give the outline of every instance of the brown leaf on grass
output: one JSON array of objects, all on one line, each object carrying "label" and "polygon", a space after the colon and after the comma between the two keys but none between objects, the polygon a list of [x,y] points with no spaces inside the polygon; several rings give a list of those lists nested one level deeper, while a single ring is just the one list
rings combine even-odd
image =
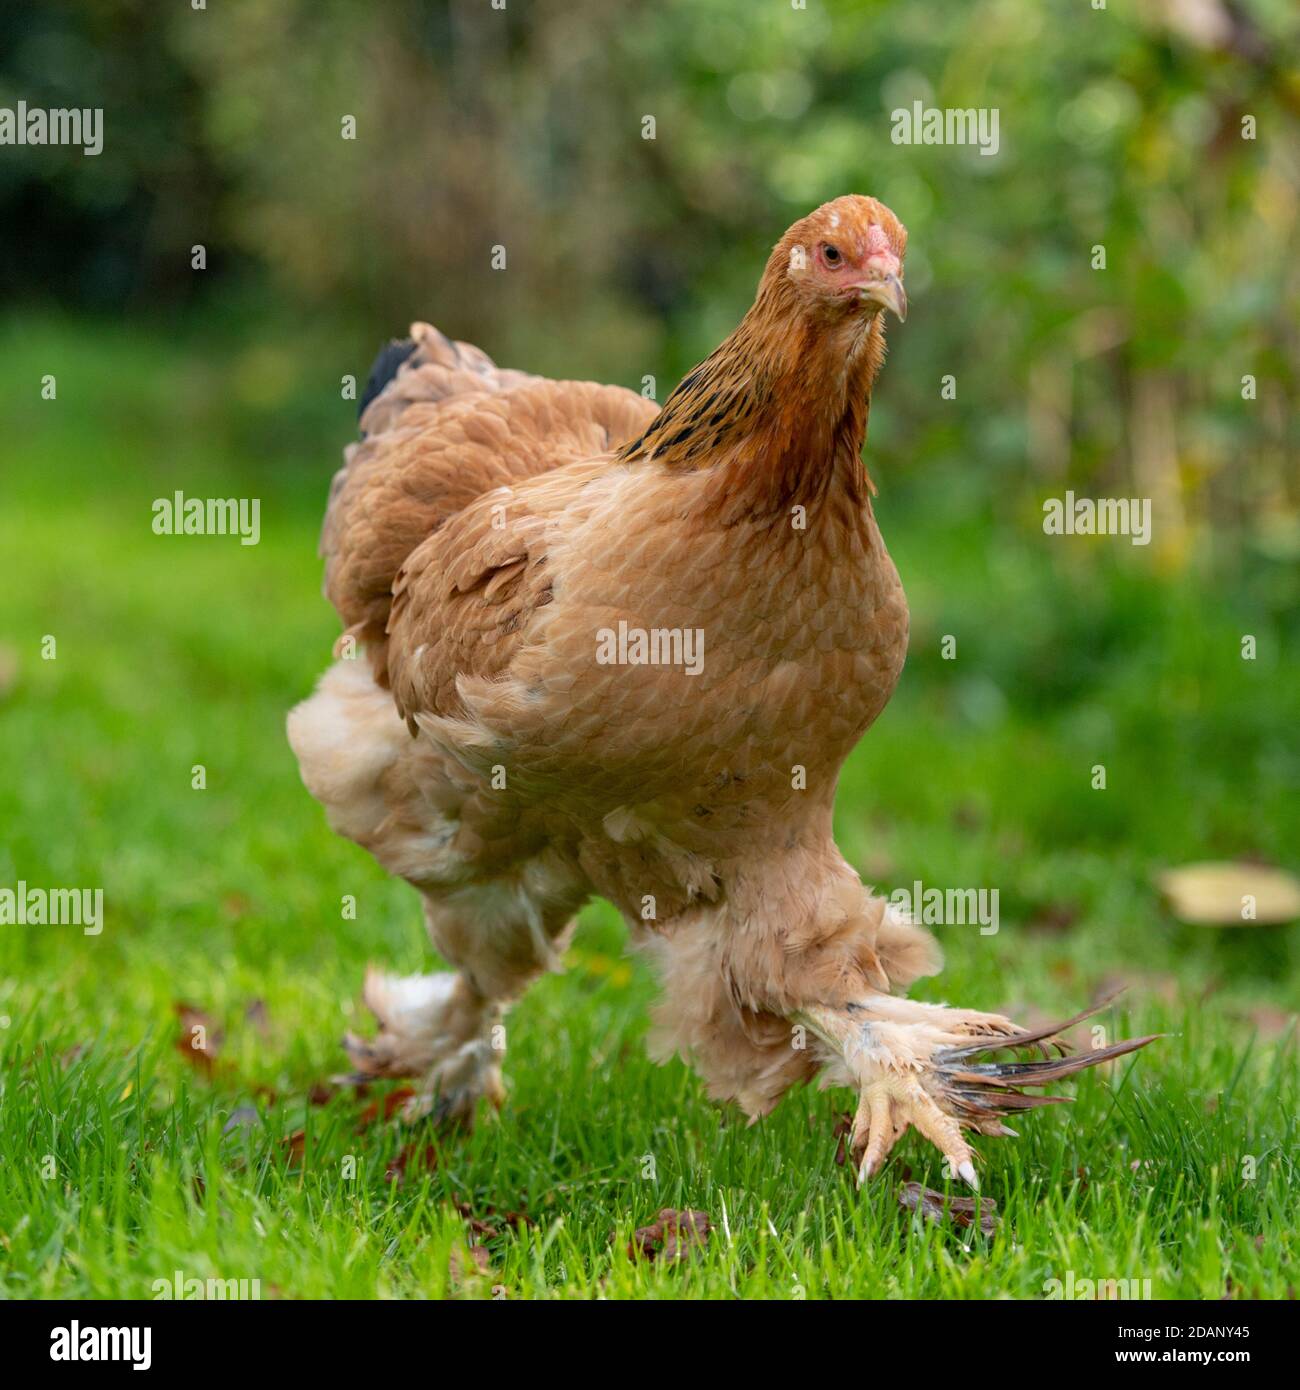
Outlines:
[{"label": "brown leaf on grass", "polygon": [[290,1166],[301,1166],[305,1160],[306,1134],[304,1129],[299,1129],[281,1139],[281,1144],[287,1151],[287,1161]]},{"label": "brown leaf on grass", "polygon": [[488,1239],[493,1238],[500,1233],[498,1228],[486,1221],[463,1212],[465,1218],[466,1226],[471,1234]]},{"label": "brown leaf on grass", "polygon": [[661,1209],[654,1224],[636,1230],[628,1248],[628,1258],[634,1260],[641,1256],[652,1261],[658,1258],[666,1262],[680,1261],[706,1249],[711,1223],[706,1213],[696,1210]]},{"label": "brown leaf on grass", "polygon": [[532,1226],[532,1219],[523,1210],[500,1212],[491,1204],[481,1207],[477,1213],[467,1200],[457,1199],[454,1204],[472,1233],[489,1239],[499,1235],[505,1227]]},{"label": "brown leaf on grass", "polygon": [[1259,864],[1225,861],[1197,863],[1165,871],[1157,875],[1155,881],[1175,916],[1184,922],[1196,925],[1237,927],[1288,923],[1300,918],[1300,879],[1283,870]]},{"label": "brown leaf on grass", "polygon": [[486,1247],[480,1244],[472,1243],[465,1247],[453,1246],[449,1256],[449,1277],[453,1289],[459,1289],[477,1280],[491,1277],[494,1272],[491,1265],[490,1255]]},{"label": "brown leaf on grass", "polygon": [[386,1121],[392,1118],[406,1101],[415,1094],[413,1087],[397,1087],[381,1098],[368,1104],[358,1117],[356,1132],[361,1133],[381,1119]]},{"label": "brown leaf on grass", "polygon": [[940,1225],[950,1217],[960,1227],[970,1227],[977,1223],[984,1234],[993,1235],[1002,1222],[996,1214],[996,1201],[987,1197],[966,1197],[952,1196],[927,1188],[916,1182],[906,1182],[898,1190],[898,1201],[904,1209],[918,1212],[926,1219]]},{"label": "brown leaf on grass", "polygon": [[1081,915],[1079,906],[1072,902],[1054,902],[1037,905],[1026,921],[1025,926],[1028,931],[1045,934],[1061,934],[1073,927]]},{"label": "brown leaf on grass", "polygon": [[387,1181],[400,1183],[404,1181],[408,1171],[418,1172],[422,1169],[431,1173],[437,1167],[438,1157],[436,1148],[431,1144],[420,1145],[417,1141],[404,1146],[389,1162],[386,1168],[385,1177]]},{"label": "brown leaf on grass", "polygon": [[180,1020],[180,1033],[175,1043],[176,1050],[207,1077],[211,1078],[223,1035],[213,1020],[204,1010],[182,1001],[177,1001],[173,1007]]},{"label": "brown leaf on grass", "polygon": [[313,1106],[322,1106],[328,1103],[337,1092],[338,1088],[329,1083],[319,1082],[313,1084],[308,1093],[308,1103]]}]

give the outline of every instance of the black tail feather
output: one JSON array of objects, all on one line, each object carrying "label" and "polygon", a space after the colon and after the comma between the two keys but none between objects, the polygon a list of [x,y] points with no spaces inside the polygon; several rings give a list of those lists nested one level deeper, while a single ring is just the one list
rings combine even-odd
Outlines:
[{"label": "black tail feather", "polygon": [[359,419],[373,399],[378,396],[398,372],[401,366],[415,353],[417,345],[412,338],[394,340],[381,349],[373,364],[363,393],[358,406]]}]

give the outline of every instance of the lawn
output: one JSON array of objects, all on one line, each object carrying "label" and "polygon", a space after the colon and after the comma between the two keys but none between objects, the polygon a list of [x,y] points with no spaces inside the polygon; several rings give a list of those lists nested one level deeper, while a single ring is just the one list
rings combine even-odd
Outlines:
[{"label": "lawn", "polygon": [[[652,1066],[640,1041],[654,985],[607,904],[587,906],[563,976],[543,979],[510,1016],[507,1108],[470,1135],[407,1131],[371,1097],[331,1090],[367,960],[408,971],[432,968],[415,893],[332,832],[299,781],[283,718],[325,665],[338,626],[320,595],[315,536],[329,477],[353,423],[336,381],[359,364],[267,337],[256,349],[34,319],[0,329],[0,395],[7,423],[0,505],[0,884],[103,887],[104,931],[89,937],[72,926],[0,926],[0,1294],[150,1298],[159,1279],[258,1280],[262,1298],[479,1297],[1042,1297],[1050,1279],[1149,1279],[1154,1297],[1286,1296],[1296,1258],[1299,926],[1200,929],[1175,922],[1151,882],[1159,869],[1207,858],[1287,863],[1298,842],[1293,570],[1246,544],[1169,572],[1122,542],[1044,540],[1029,494],[999,500],[972,469],[953,481],[904,469],[908,421],[885,416],[878,513],[914,608],[912,652],[898,695],[846,767],[838,807],[840,844],[877,886],[986,885],[1000,890],[1000,930],[941,929],[948,965],[919,995],[1034,1018],[1075,1013],[1109,986],[1127,985],[1108,1035],[1168,1034],[1146,1051],[1066,1087],[1077,1100],[1027,1117],[1019,1140],[980,1140],[983,1188],[1002,1220],[995,1233],[921,1221],[897,1200],[906,1178],[944,1189],[938,1154],[910,1135],[873,1187],[856,1192],[831,1131],[848,1095],[799,1090],[754,1129],[711,1104],[684,1065]],[[153,535],[150,503],[176,491],[261,497],[261,542]],[[629,1241],[665,1207],[703,1210],[713,1225],[705,1250],[681,1264],[628,1258]],[[183,1002],[207,1019],[211,1058],[180,1046]],[[39,372],[57,377],[57,400],[41,400]],[[1241,659],[1242,634],[1258,638],[1256,660]]]}]

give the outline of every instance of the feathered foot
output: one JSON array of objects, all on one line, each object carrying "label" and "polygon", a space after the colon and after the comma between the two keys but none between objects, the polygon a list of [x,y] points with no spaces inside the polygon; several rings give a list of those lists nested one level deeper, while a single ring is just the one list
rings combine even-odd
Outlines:
[{"label": "feathered foot", "polygon": [[[1033,1031],[1023,1030],[1001,1016],[880,996],[838,1009],[806,1009],[804,1019],[835,1054],[826,1084],[853,1084],[860,1096],[851,1139],[860,1184],[879,1172],[895,1143],[911,1125],[940,1149],[954,1174],[978,1189],[973,1152],[962,1130],[997,1136],[1017,1133],[1002,1123],[1003,1117],[1044,1105],[1068,1102],[1069,1097],[1027,1095],[1020,1088],[1042,1086],[1143,1047],[1162,1035],[1150,1035],[1072,1056],[1057,1035],[1104,1008],[1109,999],[1059,1024]],[[1026,1050],[1039,1052],[1041,1060],[978,1061],[981,1054]]]},{"label": "feathered foot", "polygon": [[383,1077],[421,1077],[420,1088],[404,1105],[402,1117],[411,1122],[431,1114],[436,1122],[472,1123],[479,1098],[485,1096],[499,1109],[505,1094],[500,1065],[502,1049],[494,1046],[494,1031],[502,1016],[501,1006],[478,995],[463,975],[453,973],[400,977],[369,969],[362,998],[379,1023],[379,1034],[369,1041],[349,1032],[343,1041],[355,1069],[352,1080],[365,1081]]}]

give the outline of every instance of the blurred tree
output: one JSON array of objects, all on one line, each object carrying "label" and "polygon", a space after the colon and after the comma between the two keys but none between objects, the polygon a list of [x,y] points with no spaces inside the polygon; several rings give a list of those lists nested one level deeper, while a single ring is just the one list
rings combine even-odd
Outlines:
[{"label": "blurred tree", "polygon": [[[105,152],[0,149],[4,293],[92,308],[257,306],[260,318],[330,316],[367,342],[425,316],[504,360],[544,372],[658,385],[658,394],[727,332],[749,300],[765,250],[794,216],[842,191],[868,191],[888,202],[911,228],[908,280],[914,306],[876,425],[876,447],[980,481],[978,493],[991,506],[998,473],[1023,479],[1019,506],[1071,485],[1154,497],[1164,517],[1158,559],[1181,564],[1206,540],[1206,522],[1249,521],[1287,554],[1297,547],[1296,415],[1300,184],[1300,20],[1290,0],[1151,0],[1132,6],[985,0],[959,7],[936,0],[569,0],[562,4],[460,0],[364,7],[347,0],[224,0],[205,9],[122,0],[28,6],[0,0],[0,26],[15,37],[0,73],[0,104],[103,105]],[[891,112],[913,104],[997,110],[1000,144],[991,156],[970,146],[893,144]],[[191,244],[209,247],[205,276],[189,271]],[[955,377],[955,400],[940,398],[943,377]],[[908,420],[906,445],[888,423]]]}]

